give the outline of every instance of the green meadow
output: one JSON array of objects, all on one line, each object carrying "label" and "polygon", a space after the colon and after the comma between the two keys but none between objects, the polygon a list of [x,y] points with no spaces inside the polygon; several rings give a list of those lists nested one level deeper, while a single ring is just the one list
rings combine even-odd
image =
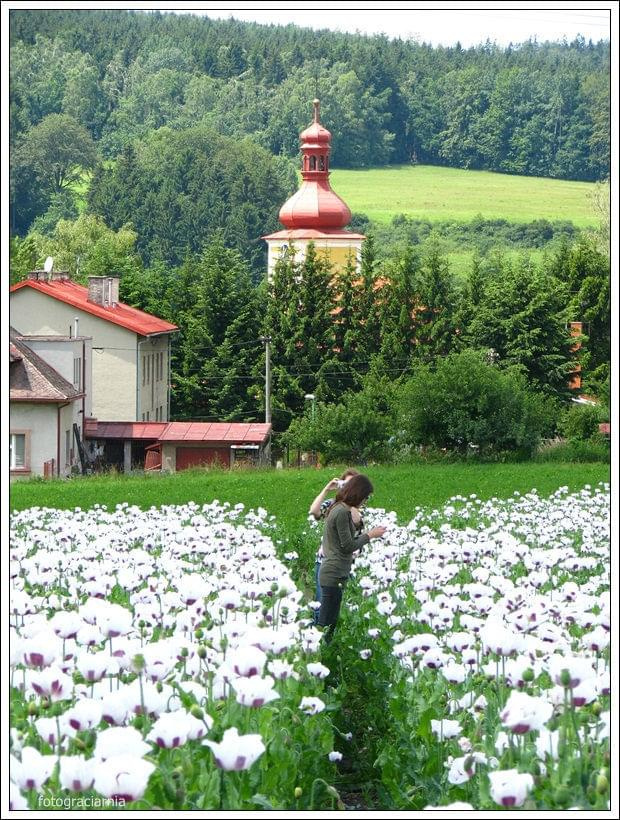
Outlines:
[{"label": "green meadow", "polygon": [[[77,507],[84,509],[103,503],[110,508],[124,502],[146,509],[167,504],[208,503],[216,499],[234,504],[241,502],[248,508],[265,507],[287,529],[295,531],[303,529],[310,503],[328,481],[343,471],[344,466],[318,469],[252,470],[191,470],[169,475],[152,474],[140,475],[109,474],[64,480],[36,480],[12,483],[10,493],[10,509],[19,510],[35,506],[70,509]],[[525,493],[535,489],[542,495],[549,495],[563,485],[575,491],[586,485],[609,480],[609,465],[602,463],[527,463],[495,464],[473,463],[438,464],[378,465],[365,468],[375,488],[371,505],[395,511],[403,523],[411,519],[417,506],[433,510],[455,495],[468,496],[474,492],[481,499],[510,497],[515,491]]]},{"label": "green meadow", "polygon": [[417,219],[426,219],[439,222],[452,220],[468,222],[479,216],[485,219],[504,219],[510,222],[529,222],[540,219],[572,221],[578,228],[590,227],[597,223],[589,198],[595,187],[594,183],[579,182],[501,174],[492,172],[419,165],[401,165],[372,169],[332,171],[330,179],[333,189],[346,201],[352,212],[365,214],[372,221],[387,223],[398,213]]}]

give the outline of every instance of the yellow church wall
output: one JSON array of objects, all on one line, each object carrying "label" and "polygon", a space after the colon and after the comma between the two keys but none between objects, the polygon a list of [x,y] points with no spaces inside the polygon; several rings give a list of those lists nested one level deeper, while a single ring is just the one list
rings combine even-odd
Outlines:
[{"label": "yellow church wall", "polygon": [[[358,270],[360,265],[362,240],[353,240],[345,238],[330,238],[328,239],[316,239],[312,240],[298,239],[291,243],[295,249],[295,258],[298,263],[304,260],[309,242],[313,241],[317,252],[328,257],[335,273],[345,269],[350,255],[356,262]],[[289,246],[280,239],[279,241],[268,241],[268,281],[272,278],[276,263],[283,253],[283,248]]]}]

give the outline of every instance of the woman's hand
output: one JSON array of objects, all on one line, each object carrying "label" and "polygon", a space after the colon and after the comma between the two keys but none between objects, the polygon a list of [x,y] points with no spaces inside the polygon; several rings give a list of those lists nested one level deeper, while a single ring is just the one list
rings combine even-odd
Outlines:
[{"label": "woman's hand", "polygon": [[378,538],[383,536],[387,529],[387,527],[383,526],[376,526],[368,531],[368,535],[370,539]]},{"label": "woman's hand", "polygon": [[324,492],[335,490],[340,488],[340,479],[336,478],[333,478],[326,486]]}]

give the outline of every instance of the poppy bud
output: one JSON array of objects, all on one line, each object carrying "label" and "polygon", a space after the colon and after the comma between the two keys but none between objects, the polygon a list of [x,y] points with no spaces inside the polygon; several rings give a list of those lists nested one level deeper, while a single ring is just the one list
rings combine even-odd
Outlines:
[{"label": "poppy bud", "polygon": [[206,647],[204,645],[200,645],[197,650],[197,654],[199,658],[199,659],[203,660],[206,659],[207,655]]},{"label": "poppy bud", "polygon": [[197,639],[199,640],[203,637],[204,633],[203,629],[199,627],[195,629],[195,633],[194,633]]},{"label": "poppy bud", "polygon": [[194,717],[200,720],[204,717],[204,711],[198,704],[193,704],[190,710],[190,714]]},{"label": "poppy bud", "polygon": [[143,654],[138,654],[133,657],[132,662],[134,668],[137,672],[141,672],[145,667],[145,660]]},{"label": "poppy bud", "polygon": [[597,717],[601,714],[602,708],[601,704],[599,701],[595,701],[592,705],[591,707],[592,713],[595,717]]},{"label": "poppy bud", "polygon": [[189,654],[188,648],[186,647],[182,647],[180,653],[182,658],[187,658]]},{"label": "poppy bud", "polygon": [[28,704],[28,715],[31,716],[36,716],[38,713],[38,709],[37,705],[34,701],[30,701]]},{"label": "poppy bud", "polygon": [[560,676],[560,682],[563,687],[571,687],[571,675],[569,669],[562,669]]},{"label": "poppy bud", "polygon": [[599,794],[605,794],[609,789],[609,781],[603,772],[601,771],[598,775],[596,779],[596,792]]},{"label": "poppy bud", "polygon": [[565,786],[561,786],[555,790],[554,795],[554,802],[561,806],[566,805],[570,801],[571,797],[571,793],[569,789]]},{"label": "poppy bud", "polygon": [[301,787],[297,786],[294,791],[294,795],[295,799],[299,799],[302,795],[303,791]]},{"label": "poppy bud", "polygon": [[524,682],[531,682],[534,680],[535,674],[534,676],[534,672],[531,668],[527,668],[522,672],[522,677]]}]

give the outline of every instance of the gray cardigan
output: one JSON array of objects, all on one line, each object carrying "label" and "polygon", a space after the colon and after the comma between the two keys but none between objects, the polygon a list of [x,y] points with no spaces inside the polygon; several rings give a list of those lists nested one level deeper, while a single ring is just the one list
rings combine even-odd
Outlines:
[{"label": "gray cardigan", "polygon": [[343,583],[348,579],[352,563],[352,554],[370,542],[367,532],[357,535],[349,508],[341,502],[336,502],[330,510],[327,517],[322,542],[322,547],[324,555],[319,575],[320,586],[335,586],[339,583]]}]

